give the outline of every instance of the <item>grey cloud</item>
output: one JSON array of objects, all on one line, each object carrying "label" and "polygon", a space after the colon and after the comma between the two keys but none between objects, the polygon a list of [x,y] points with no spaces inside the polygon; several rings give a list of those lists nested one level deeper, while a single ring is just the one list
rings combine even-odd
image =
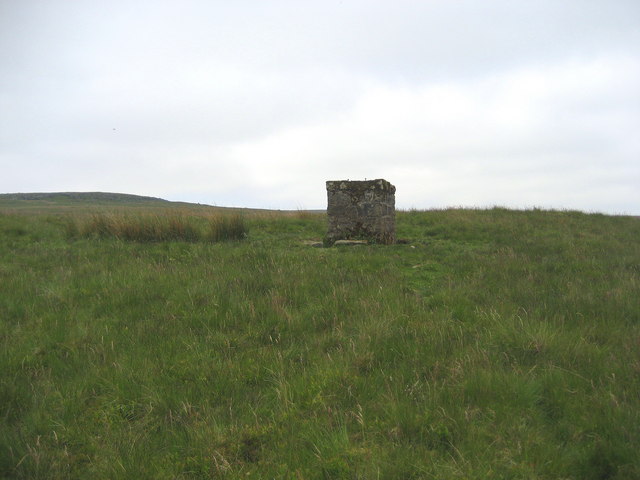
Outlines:
[{"label": "grey cloud", "polygon": [[[159,1],[25,0],[0,4],[0,164],[6,173],[0,181],[0,190],[102,189],[190,197],[218,204],[262,201],[278,208],[324,205],[324,177],[398,175],[399,197],[407,205],[497,201],[517,205],[544,199],[591,208],[620,209],[637,201],[637,129],[640,122],[638,1],[553,1],[336,1]],[[423,184],[435,184],[426,195]]]}]

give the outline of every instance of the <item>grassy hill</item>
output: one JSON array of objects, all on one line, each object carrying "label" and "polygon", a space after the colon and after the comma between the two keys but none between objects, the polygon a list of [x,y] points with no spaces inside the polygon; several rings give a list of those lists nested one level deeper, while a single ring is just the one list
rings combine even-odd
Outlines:
[{"label": "grassy hill", "polygon": [[18,209],[50,208],[73,207],[89,208],[97,206],[106,206],[110,207],[125,206],[131,207],[136,206],[161,206],[166,207],[169,203],[168,201],[158,198],[127,194],[98,192],[55,192],[53,193],[16,193],[0,194],[0,209],[5,209],[9,208]]},{"label": "grassy hill", "polygon": [[247,237],[237,242],[183,241],[132,242],[103,237],[69,235],[67,216],[13,212],[0,215],[0,478],[436,478],[619,479],[640,478],[640,226],[638,219],[564,212],[491,210],[404,211],[398,214],[398,235],[407,245],[311,248],[302,241],[323,238],[326,220],[323,214],[246,213]]},{"label": "grassy hill", "polygon": [[134,209],[143,210],[165,210],[169,208],[185,210],[208,210],[239,211],[244,209],[220,207],[182,202],[175,202],[153,197],[118,193],[96,192],[57,192],[53,193],[16,193],[0,194],[0,212],[9,213],[91,213],[118,210],[130,210]]},{"label": "grassy hill", "polygon": [[39,201],[63,204],[80,202],[86,204],[100,203],[120,204],[155,203],[166,204],[167,201],[159,198],[129,194],[102,192],[49,192],[47,193],[14,193],[0,194],[0,201]]}]

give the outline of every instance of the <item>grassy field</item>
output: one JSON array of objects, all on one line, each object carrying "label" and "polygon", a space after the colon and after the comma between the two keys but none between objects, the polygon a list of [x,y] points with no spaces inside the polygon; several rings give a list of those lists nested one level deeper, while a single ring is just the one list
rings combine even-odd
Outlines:
[{"label": "grassy field", "polygon": [[[152,479],[245,478],[350,479],[425,478],[450,479],[640,479],[640,219],[570,212],[489,210],[410,211],[398,213],[398,237],[408,241],[400,245],[320,248],[305,246],[304,240],[322,240],[327,217],[310,213],[248,213],[242,218],[249,233],[238,241],[221,241],[204,236],[185,241],[126,241],[120,238],[70,234],[69,221],[84,223],[95,211],[76,207],[42,208],[0,207],[0,322],[0,478]],[[180,213],[200,224],[214,210],[184,206]]]}]

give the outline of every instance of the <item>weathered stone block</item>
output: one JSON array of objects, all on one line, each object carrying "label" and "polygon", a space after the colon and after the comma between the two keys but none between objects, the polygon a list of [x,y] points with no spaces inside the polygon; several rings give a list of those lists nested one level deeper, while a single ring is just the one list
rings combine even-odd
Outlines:
[{"label": "weathered stone block", "polygon": [[328,228],[327,239],[329,243],[344,239],[367,239],[378,243],[391,244],[395,242],[395,187],[385,180],[379,179],[367,181],[326,181],[328,200],[327,212],[328,216]]}]

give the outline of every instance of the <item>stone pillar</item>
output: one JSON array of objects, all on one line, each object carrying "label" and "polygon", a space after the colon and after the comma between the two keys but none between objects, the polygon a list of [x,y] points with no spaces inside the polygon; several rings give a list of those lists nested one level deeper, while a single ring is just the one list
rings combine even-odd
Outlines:
[{"label": "stone pillar", "polygon": [[395,240],[395,187],[385,180],[381,179],[366,181],[350,181],[346,180],[326,182],[328,201],[327,213],[328,217],[328,226],[327,241],[331,244],[337,240],[346,239],[364,239],[383,244],[393,244]]}]

